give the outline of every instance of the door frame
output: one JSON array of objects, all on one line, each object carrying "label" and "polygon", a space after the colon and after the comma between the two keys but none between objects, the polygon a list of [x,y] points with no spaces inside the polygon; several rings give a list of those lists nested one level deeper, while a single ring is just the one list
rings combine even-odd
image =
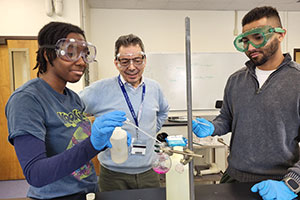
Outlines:
[{"label": "door frame", "polygon": [[294,61],[300,63],[300,59],[297,59],[297,54],[299,58],[300,52],[300,48],[294,48]]},{"label": "door frame", "polygon": [[[2,56],[4,56],[4,63],[5,67],[4,72],[7,73],[8,80],[3,79],[3,81],[0,86],[6,91],[0,95],[1,109],[1,116],[0,114],[1,120],[1,141],[4,137],[6,141],[2,141],[0,149],[1,150],[0,154],[4,155],[0,160],[1,175],[0,180],[4,180],[25,179],[21,168],[16,156],[16,154],[12,146],[8,144],[7,138],[8,132],[6,125],[6,118],[3,110],[8,99],[12,92],[11,90],[10,83],[7,82],[11,80],[9,76],[11,72],[9,64],[10,60],[9,55],[10,41],[14,41],[17,45],[19,40],[24,42],[28,40],[33,40],[37,41],[37,36],[0,36],[0,46],[3,46]],[[35,61],[33,54],[37,51],[36,47],[30,51],[32,56],[30,59],[32,59],[30,68],[31,70],[31,66],[34,65]],[[10,162],[8,163],[2,163],[5,162]],[[5,48],[7,50],[7,54],[6,52]],[[7,67],[6,69],[6,65],[8,65]]]}]

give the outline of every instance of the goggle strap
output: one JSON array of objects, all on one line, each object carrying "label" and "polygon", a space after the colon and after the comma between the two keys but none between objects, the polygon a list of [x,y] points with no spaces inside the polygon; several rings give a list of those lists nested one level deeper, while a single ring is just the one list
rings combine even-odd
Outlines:
[{"label": "goggle strap", "polygon": [[281,29],[283,28],[277,27],[275,29],[274,27],[274,32],[279,33],[285,33],[285,30]]}]

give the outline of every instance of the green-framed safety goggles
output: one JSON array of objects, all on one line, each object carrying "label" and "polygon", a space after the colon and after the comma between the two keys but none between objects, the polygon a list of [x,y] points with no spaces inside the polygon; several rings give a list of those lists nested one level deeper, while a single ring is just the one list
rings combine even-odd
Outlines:
[{"label": "green-framed safety goggles", "polygon": [[278,27],[274,28],[270,26],[265,26],[253,29],[252,29],[237,36],[234,41],[234,45],[238,51],[245,52],[248,50],[249,44],[250,43],[253,47],[258,48],[260,48],[264,46],[273,35],[275,33],[283,33],[286,31],[281,28]]}]

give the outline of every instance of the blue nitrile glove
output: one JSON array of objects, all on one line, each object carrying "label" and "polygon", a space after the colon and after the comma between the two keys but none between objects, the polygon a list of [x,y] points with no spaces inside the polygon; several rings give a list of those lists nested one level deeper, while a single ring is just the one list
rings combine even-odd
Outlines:
[{"label": "blue nitrile glove", "polygon": [[265,180],[254,185],[251,189],[252,192],[259,192],[260,196],[264,199],[262,200],[274,200],[272,199],[281,200],[291,200],[297,197],[299,195],[295,194],[292,190],[291,191],[288,187],[283,181],[267,180]]},{"label": "blue nitrile glove", "polygon": [[125,114],[126,116],[125,112],[121,111],[112,111],[114,112],[107,113],[101,116],[96,118],[92,126],[90,139],[93,146],[96,150],[101,150],[106,147],[107,147],[111,148],[112,146],[109,140],[116,126],[117,127],[121,127],[126,119]]},{"label": "blue nitrile glove", "polygon": [[[192,123],[192,128],[193,132],[197,135],[197,137],[203,138],[204,137],[211,136],[213,134],[214,130],[214,125],[210,122],[207,120],[203,118],[196,118],[196,120],[193,120]],[[205,124],[207,125],[204,125]]]},{"label": "blue nitrile glove", "polygon": [[127,142],[128,148],[130,146],[132,141],[132,138],[131,133],[130,135],[127,131]]}]

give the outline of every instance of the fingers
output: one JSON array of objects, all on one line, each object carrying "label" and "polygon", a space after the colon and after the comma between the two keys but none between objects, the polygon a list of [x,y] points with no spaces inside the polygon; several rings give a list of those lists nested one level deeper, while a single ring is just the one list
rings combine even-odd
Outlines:
[{"label": "fingers", "polygon": [[130,135],[127,131],[127,146],[130,146],[132,141],[131,133]]},{"label": "fingers", "polygon": [[251,187],[251,191],[254,192],[258,192],[258,184],[260,183],[255,184],[255,185]]},{"label": "fingers", "polygon": [[106,145],[108,148],[112,148],[112,145],[110,141],[108,140],[106,144]]},{"label": "fingers", "polygon": [[198,123],[194,120],[192,122],[192,128],[193,132],[196,132],[196,128],[198,127]]},{"label": "fingers", "polygon": [[107,113],[101,116],[96,118],[94,124],[97,124],[100,128],[106,126],[123,126],[123,123],[126,119],[125,114],[126,116],[126,113],[122,111],[112,111],[114,112]]},{"label": "fingers", "polygon": [[277,196],[270,191],[271,187],[270,189],[271,186],[268,181],[262,181],[262,182],[255,184],[251,189],[252,192],[259,192],[260,196],[264,199],[273,199],[274,196],[274,198]]},{"label": "fingers", "polygon": [[123,126],[123,122],[115,121],[110,121],[106,120],[108,121],[102,121],[100,126],[103,127],[111,127],[116,128],[114,127],[119,127]]},{"label": "fingers", "polygon": [[102,121],[107,121],[105,120],[114,121],[122,121],[122,122],[126,120],[126,116],[125,118],[126,113],[122,111],[114,111],[109,113],[108,113],[101,116],[100,119]]},{"label": "fingers", "polygon": [[109,115],[115,115],[124,116],[127,114],[123,111],[120,111],[116,110],[116,111],[109,112],[109,113],[103,115],[111,116]]},{"label": "fingers", "polygon": [[203,123],[208,125],[211,123],[209,121],[204,118],[196,118],[196,119],[198,122]]},{"label": "fingers", "polygon": [[105,134],[109,136],[107,137],[110,138],[115,128],[116,127],[104,127],[100,129],[100,132]]},{"label": "fingers", "polygon": [[268,194],[269,192],[270,187],[268,183],[264,181],[262,181],[258,186],[259,193],[262,197]]}]

